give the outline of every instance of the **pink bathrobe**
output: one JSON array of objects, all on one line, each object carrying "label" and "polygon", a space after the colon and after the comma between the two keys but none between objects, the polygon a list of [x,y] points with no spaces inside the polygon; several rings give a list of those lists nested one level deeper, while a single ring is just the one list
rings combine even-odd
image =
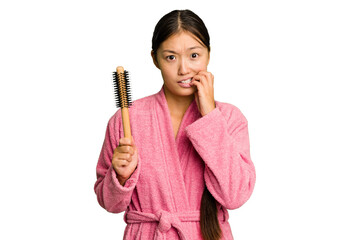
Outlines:
[{"label": "pink bathrobe", "polygon": [[180,239],[184,240],[201,239],[200,220],[200,211],[201,199],[205,185],[217,201],[218,211],[218,216],[224,239],[233,239],[232,234],[228,220],[229,216],[227,209],[236,209],[243,205],[252,194],[256,178],[255,169],[250,157],[247,120],[237,107],[228,103],[215,101],[216,108],[204,116],[200,115],[195,98],[186,111],[181,122],[176,138],[174,136],[170,114],[164,92],[164,84],[158,93],[134,101],[129,110],[132,134],[138,150],[138,166],[124,186],[120,185],[116,177],[116,173],[111,164],[114,149],[118,146],[119,140],[123,136],[123,132],[120,108],[109,120],[104,141],[96,169],[97,179],[94,188],[99,204],[109,212],[118,213],[125,211],[124,220],[127,224],[123,239]]}]

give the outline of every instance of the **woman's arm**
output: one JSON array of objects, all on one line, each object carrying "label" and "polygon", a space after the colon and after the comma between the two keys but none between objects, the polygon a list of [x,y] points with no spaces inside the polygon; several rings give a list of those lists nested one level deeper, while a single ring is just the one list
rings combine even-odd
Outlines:
[{"label": "woman's arm", "polygon": [[138,155],[138,163],[137,167],[129,179],[125,182],[124,186],[121,185],[117,177],[116,171],[113,169],[112,162],[112,158],[115,148],[118,146],[122,133],[121,111],[118,111],[109,121],[107,127],[105,137],[98,161],[96,169],[97,180],[94,187],[98,202],[106,210],[113,213],[119,213],[125,210],[130,203],[132,194],[138,180],[140,169],[140,158]]},{"label": "woman's arm", "polygon": [[219,103],[216,103],[216,108],[187,127],[185,131],[196,150],[205,162],[205,169],[204,176],[206,185],[209,191],[219,203],[228,209],[236,209],[243,205],[250,197],[253,191],[256,177],[255,169],[250,157],[250,151],[247,120],[238,108],[230,104],[222,104],[222,109],[219,108]]}]

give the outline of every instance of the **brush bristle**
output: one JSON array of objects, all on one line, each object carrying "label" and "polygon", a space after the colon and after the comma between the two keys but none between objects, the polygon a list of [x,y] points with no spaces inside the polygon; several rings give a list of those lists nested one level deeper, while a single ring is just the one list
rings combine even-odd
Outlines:
[{"label": "brush bristle", "polygon": [[115,95],[116,107],[124,108],[124,107],[128,108],[132,105],[131,94],[130,86],[129,73],[125,69],[124,73],[120,74],[120,76],[117,72],[113,72],[113,76],[114,88]]}]

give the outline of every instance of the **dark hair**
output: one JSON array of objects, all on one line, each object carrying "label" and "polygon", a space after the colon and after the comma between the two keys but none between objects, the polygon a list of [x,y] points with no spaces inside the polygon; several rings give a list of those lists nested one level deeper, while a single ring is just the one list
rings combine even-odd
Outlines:
[{"label": "dark hair", "polygon": [[[210,51],[210,37],[206,27],[202,20],[196,14],[189,10],[175,10],[161,17],[154,30],[152,41],[152,49],[155,56],[160,45],[163,42],[172,35],[182,31],[187,31],[191,33],[200,40],[203,45]],[[215,199],[208,190],[205,184],[205,188],[201,199],[200,218],[201,233],[204,240],[216,240],[220,239],[222,234],[218,219],[218,213]]]},{"label": "dark hair", "polygon": [[207,29],[204,23],[200,17],[199,17],[193,12],[189,10],[175,10],[170,12],[162,17],[157,24],[153,33],[152,44],[152,49],[155,57],[160,44],[172,35],[177,33],[181,31],[187,31],[191,33],[200,40],[204,44],[210,52],[210,37],[208,33]]}]

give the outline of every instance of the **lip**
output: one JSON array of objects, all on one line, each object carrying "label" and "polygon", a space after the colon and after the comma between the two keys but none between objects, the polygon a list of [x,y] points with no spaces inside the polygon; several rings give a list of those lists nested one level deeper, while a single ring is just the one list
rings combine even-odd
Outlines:
[{"label": "lip", "polygon": [[[192,88],[193,86],[191,84],[193,80],[193,77],[189,77],[182,79],[182,80],[177,82],[179,85],[180,86],[183,88]],[[182,83],[181,81],[184,81],[189,80],[190,78],[190,82],[188,83]]]},{"label": "lip", "polygon": [[[192,77],[187,77],[189,78],[185,78],[177,82],[180,83],[183,81],[185,81],[191,79],[192,81]],[[191,81],[190,80],[190,82],[191,82]]]}]

